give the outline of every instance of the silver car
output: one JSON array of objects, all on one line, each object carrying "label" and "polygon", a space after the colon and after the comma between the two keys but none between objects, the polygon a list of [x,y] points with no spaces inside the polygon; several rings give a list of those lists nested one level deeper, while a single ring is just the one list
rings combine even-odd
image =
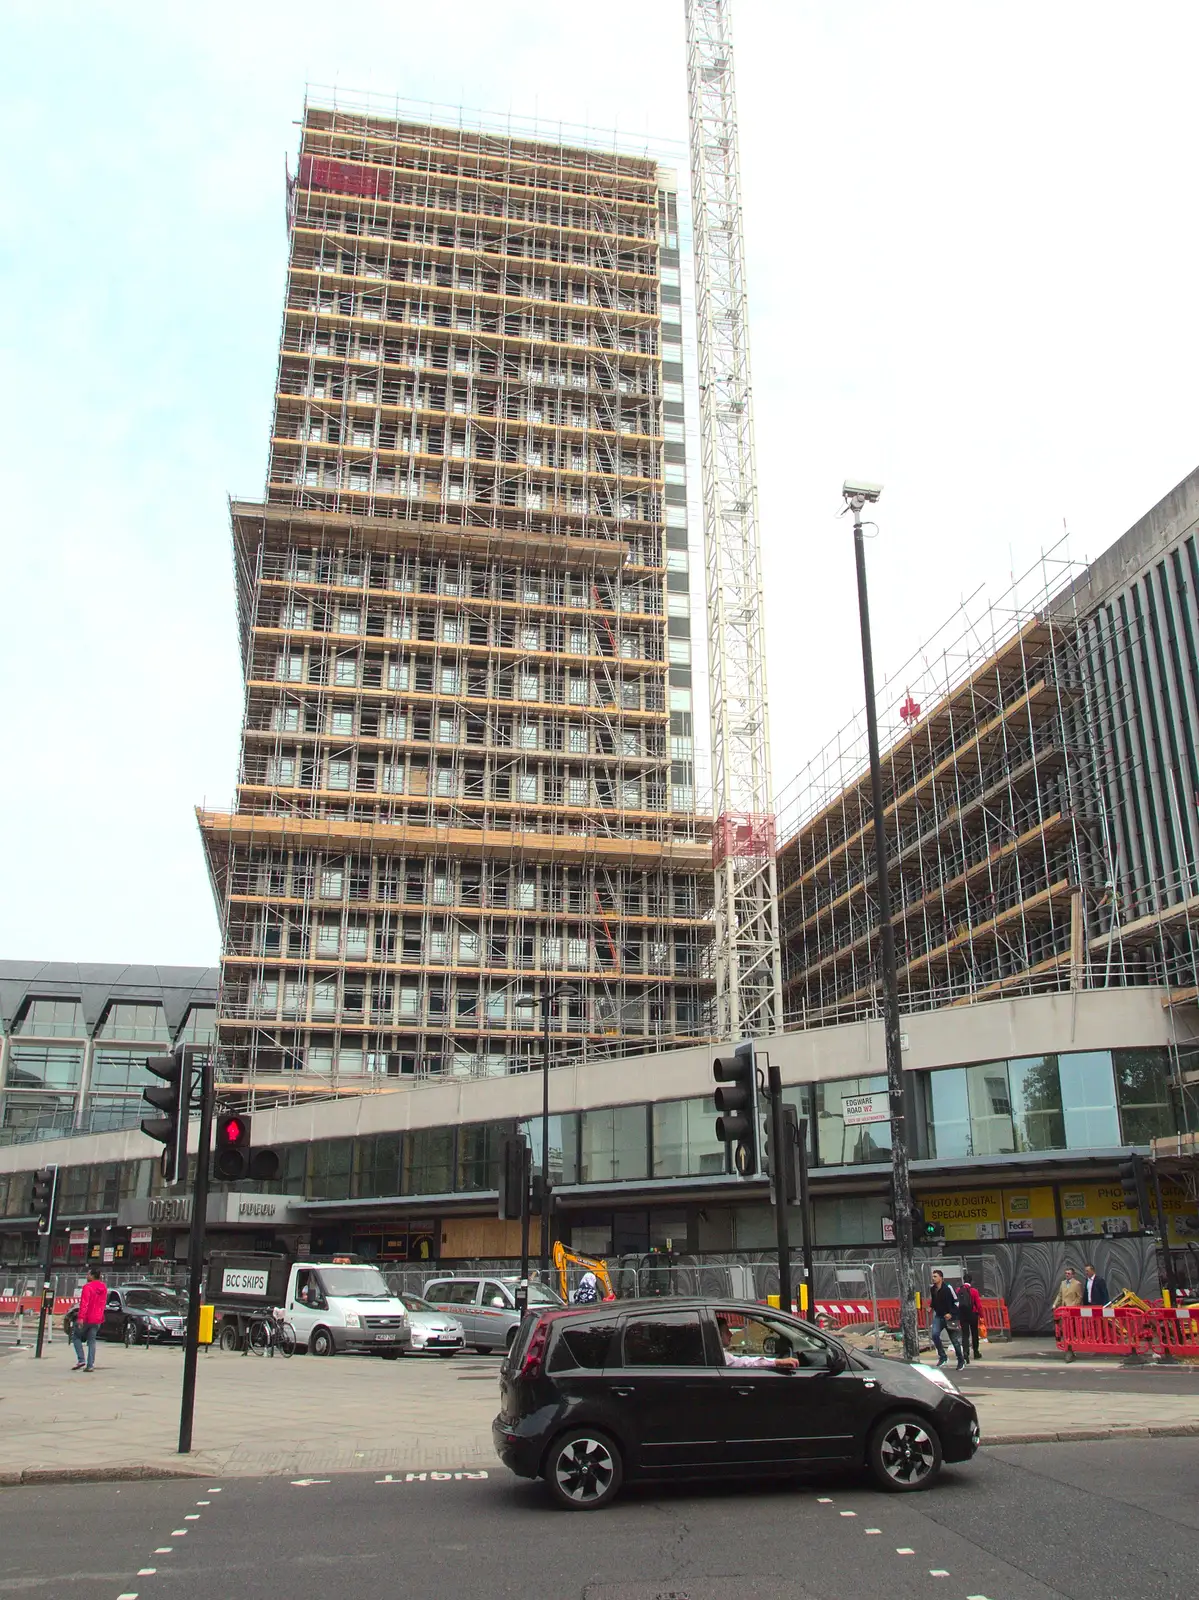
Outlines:
[{"label": "silver car", "polygon": [[466,1346],[465,1333],[462,1323],[414,1293],[402,1292],[399,1297],[408,1311],[411,1336],[408,1353],[435,1353],[445,1357],[451,1357]]},{"label": "silver car", "polygon": [[[424,1284],[424,1298],[438,1310],[449,1313],[463,1325],[467,1344],[472,1346],[481,1354],[507,1350],[521,1321],[516,1308],[516,1291],[518,1280],[515,1276],[489,1276],[448,1277],[430,1280]],[[530,1282],[529,1287],[529,1306],[561,1307],[563,1303],[558,1295],[541,1282]]]}]

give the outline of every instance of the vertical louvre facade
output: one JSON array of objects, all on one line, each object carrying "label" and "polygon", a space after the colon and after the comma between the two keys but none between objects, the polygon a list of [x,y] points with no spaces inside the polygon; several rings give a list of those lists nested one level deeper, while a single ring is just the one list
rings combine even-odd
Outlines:
[{"label": "vertical louvre facade", "polygon": [[678,215],[673,176],[646,159],[308,106],[290,196],[290,262],[265,500],[232,506],[246,707],[236,807],[200,818],[224,928],[221,1036],[246,1083],[360,1089],[379,1076],[518,1071],[539,1053],[545,997],[570,984],[550,1009],[555,1050],[587,1053],[656,1047],[706,1038],[710,1024],[710,852],[695,823]]}]

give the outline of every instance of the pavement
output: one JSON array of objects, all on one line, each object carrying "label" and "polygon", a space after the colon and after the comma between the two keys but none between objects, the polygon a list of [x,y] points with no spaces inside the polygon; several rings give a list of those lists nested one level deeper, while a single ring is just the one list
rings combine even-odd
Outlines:
[{"label": "pavement", "polygon": [[[391,1362],[368,1358],[256,1357],[210,1349],[199,1358],[192,1453],[177,1454],[182,1358],[180,1349],[100,1344],[94,1373],[73,1372],[71,1347],[58,1337],[38,1361],[25,1349],[0,1352],[0,1483],[186,1473],[226,1477],[472,1469],[496,1467],[489,1426],[496,1408],[498,1358],[463,1354],[450,1359],[411,1357]],[[1011,1346],[953,1376],[977,1405],[985,1444],[1199,1433],[1199,1370],[1190,1365],[1124,1368],[1115,1363],[1078,1361],[1067,1367],[1030,1342],[1028,1349]]]},{"label": "pavement", "polygon": [[896,1600],[1074,1600],[1116,1594],[1123,1600],[1192,1600],[1199,1543],[1199,1502],[1192,1439],[995,1447],[960,1467],[948,1468],[930,1493],[887,1495],[846,1474],[821,1483],[632,1489],[602,1513],[581,1516],[555,1510],[543,1487],[490,1467],[477,1472],[357,1473],[48,1486],[40,1490],[0,1489],[0,1592],[41,1600],[264,1600],[336,1589],[369,1600],[526,1600],[530,1593],[562,1600],[857,1600],[873,1594]]}]

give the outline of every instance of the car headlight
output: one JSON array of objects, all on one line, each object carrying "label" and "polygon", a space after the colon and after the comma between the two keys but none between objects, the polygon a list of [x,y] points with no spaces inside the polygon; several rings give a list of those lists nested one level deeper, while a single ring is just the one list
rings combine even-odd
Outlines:
[{"label": "car headlight", "polygon": [[909,1365],[929,1381],[945,1391],[956,1395],[960,1392],[944,1372],[938,1369],[929,1367],[921,1363],[914,1362]]},{"label": "car headlight", "polygon": [[163,1325],[161,1318],[154,1316],[146,1316],[145,1321],[147,1327],[161,1329]]},{"label": "car headlight", "polygon": [[361,1326],[360,1318],[357,1314],[349,1313],[344,1313],[344,1325],[348,1328],[357,1328]]},{"label": "car headlight", "polygon": [[459,1322],[455,1321],[452,1325],[452,1331],[455,1336],[464,1337],[464,1326]]}]

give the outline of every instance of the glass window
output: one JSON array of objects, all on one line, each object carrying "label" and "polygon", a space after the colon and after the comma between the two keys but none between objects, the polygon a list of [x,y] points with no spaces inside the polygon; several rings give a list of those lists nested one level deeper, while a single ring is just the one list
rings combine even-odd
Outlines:
[{"label": "glass window", "polygon": [[1146,1145],[1155,1137],[1166,1137],[1178,1131],[1170,1090],[1171,1077],[1169,1053],[1166,1049],[1130,1049],[1112,1051],[1119,1105],[1123,1144]]},{"label": "glass window", "polygon": [[[552,1185],[578,1183],[578,1119],[574,1113],[565,1116],[551,1115],[549,1122],[549,1174]],[[524,1134],[529,1144],[532,1170],[541,1172],[541,1136],[542,1122],[540,1117],[533,1117],[518,1124],[518,1131]]]},{"label": "glass window", "polygon": [[34,1094],[13,1092],[4,1094],[0,1128],[28,1134],[33,1131],[69,1132],[73,1125],[75,1110],[75,1097],[70,1095]]},{"label": "glass window", "polygon": [[354,1163],[355,1175],[353,1189],[356,1196],[362,1198],[397,1195],[399,1191],[400,1156],[402,1135],[398,1133],[389,1133],[355,1140]]},{"label": "glass window", "polygon": [[14,1033],[44,1037],[83,1037],[86,1033],[86,1027],[83,1017],[80,1001],[72,999],[35,999],[30,1001],[14,1029]]},{"label": "glass window", "polygon": [[305,1194],[308,1199],[346,1199],[350,1197],[353,1148],[353,1141],[349,1139],[319,1140],[308,1147],[308,1155]]},{"label": "glass window", "polygon": [[461,1191],[498,1189],[500,1152],[503,1138],[512,1134],[516,1126],[508,1121],[464,1126],[459,1129],[455,1188]]},{"label": "glass window", "polygon": [[1111,1053],[1105,1051],[1064,1053],[1058,1058],[1066,1137],[1066,1147],[1072,1149],[1115,1147],[1120,1143],[1119,1121],[1116,1108],[1115,1088]]},{"label": "glass window", "polygon": [[14,1042],[8,1048],[7,1073],[7,1087],[11,1090],[30,1090],[72,1088],[78,1086],[82,1074],[83,1051],[81,1047],[18,1044]]},{"label": "glass window", "polygon": [[927,1112],[929,1157],[935,1159],[965,1157],[971,1153],[969,1109],[965,1068],[953,1068],[929,1072],[927,1076]]},{"label": "glass window", "polygon": [[820,1164],[825,1166],[884,1162],[890,1158],[891,1137],[889,1120],[847,1125],[844,1119],[844,1100],[875,1094],[886,1095],[886,1078],[880,1075],[815,1084],[815,1093],[818,1147]]},{"label": "glass window", "polygon": [[976,1064],[966,1069],[967,1094],[971,1124],[971,1154],[977,1156],[1014,1152],[1015,1144],[1006,1061],[992,1061]]},{"label": "glass window", "polygon": [[610,1321],[593,1325],[583,1324],[573,1320],[561,1325],[548,1365],[548,1370],[555,1371],[576,1368],[600,1370],[607,1364],[616,1326]]},{"label": "glass window", "polygon": [[580,1159],[580,1180],[583,1184],[647,1178],[647,1106],[638,1105],[606,1108],[582,1112],[581,1119]]},{"label": "glass window", "polygon": [[402,1192],[407,1195],[446,1194],[452,1191],[453,1128],[433,1128],[413,1130],[404,1135],[403,1183]]},{"label": "glass window", "polygon": [[183,1030],[178,1039],[182,1043],[207,1044],[215,1040],[215,1008],[206,1006],[194,1006],[190,1010]]},{"label": "glass window", "polygon": [[1057,1059],[1051,1056],[1020,1058],[1008,1061],[1008,1075],[1016,1151],[1065,1149],[1065,1137]]},{"label": "glass window", "polygon": [[660,1103],[652,1106],[653,1174],[654,1178],[711,1174],[722,1174],[725,1170],[725,1146],[715,1136],[715,1104],[710,1097]]},{"label": "glass window", "polygon": [[147,1041],[171,1043],[171,1036],[161,1006],[154,1004],[142,1005],[115,1003],[110,1006],[103,1022],[96,1035],[97,1039],[109,1039]]},{"label": "glass window", "polygon": [[694,1312],[676,1312],[631,1317],[624,1328],[623,1359],[625,1366],[705,1366],[707,1362],[699,1313]]},{"label": "glass window", "polygon": [[110,1089],[139,1090],[152,1083],[157,1083],[146,1070],[146,1054],[136,1051],[105,1049],[98,1046],[94,1049],[90,1081],[93,1089]]}]

